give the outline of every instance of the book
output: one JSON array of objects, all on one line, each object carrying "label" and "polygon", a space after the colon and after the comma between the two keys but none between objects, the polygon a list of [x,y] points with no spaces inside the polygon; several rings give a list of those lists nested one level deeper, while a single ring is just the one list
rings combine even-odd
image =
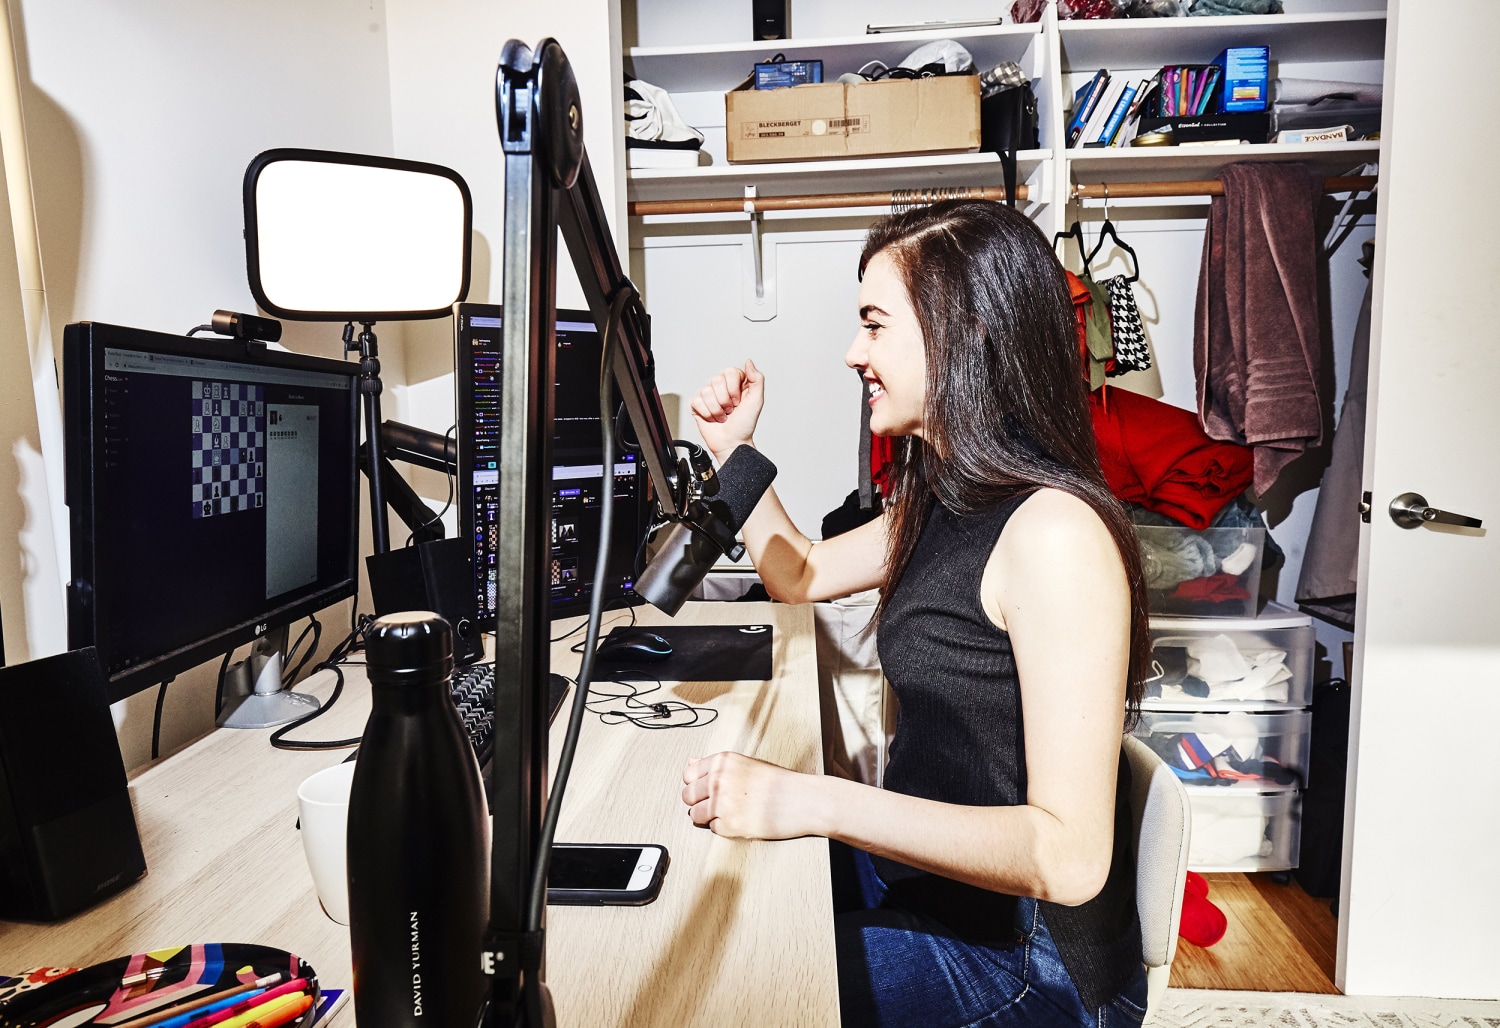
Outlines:
[{"label": "book", "polygon": [[1095,106],[1094,111],[1083,131],[1080,142],[1084,146],[1097,145],[1100,135],[1113,113],[1116,105],[1126,86],[1126,80],[1122,77],[1113,79],[1099,102]]},{"label": "book", "polygon": [[1091,116],[1110,80],[1109,72],[1105,69],[1100,69],[1089,82],[1085,84],[1075,96],[1074,112],[1068,127],[1068,146],[1076,146],[1087,122]]},{"label": "book", "polygon": [[1121,128],[1126,114],[1139,88],[1137,84],[1127,82],[1119,98],[1100,135],[1097,145],[1102,146],[1110,146]]},{"label": "book", "polygon": [[1220,78],[1222,69],[1216,65],[1208,67],[1206,74],[1206,83],[1200,101],[1194,113],[1200,115],[1209,113],[1214,97],[1216,88]]}]

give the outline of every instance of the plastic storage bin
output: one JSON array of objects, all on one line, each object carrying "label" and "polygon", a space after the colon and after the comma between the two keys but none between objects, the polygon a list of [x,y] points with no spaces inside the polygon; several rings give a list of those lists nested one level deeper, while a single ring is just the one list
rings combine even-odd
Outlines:
[{"label": "plastic storage bin", "polygon": [[1311,701],[1315,644],[1315,634],[1307,617],[1270,603],[1263,618],[1232,621],[1152,617],[1150,631],[1153,649],[1152,677],[1147,683],[1145,704],[1154,709],[1199,709],[1258,710],[1307,707]]},{"label": "plastic storage bin", "polygon": [[1196,531],[1182,527],[1136,525],[1148,595],[1148,605],[1152,614],[1200,617],[1254,618],[1257,612],[1266,529],[1253,527],[1213,528]]},{"label": "plastic storage bin", "polygon": [[1192,833],[1189,848],[1188,867],[1199,872],[1288,870],[1297,866],[1300,854],[1300,795],[1292,792],[1262,793],[1225,789],[1220,791],[1196,790],[1192,793]]},{"label": "plastic storage bin", "polygon": [[1134,733],[1174,769],[1194,795],[1203,790],[1237,789],[1243,791],[1294,791],[1305,787],[1310,738],[1311,716],[1310,711],[1287,711],[1261,714],[1168,712],[1143,712]]}]

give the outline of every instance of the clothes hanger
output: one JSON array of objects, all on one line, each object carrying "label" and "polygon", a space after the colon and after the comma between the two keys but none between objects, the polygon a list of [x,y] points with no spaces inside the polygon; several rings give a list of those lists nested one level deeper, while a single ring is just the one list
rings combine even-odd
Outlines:
[{"label": "clothes hanger", "polygon": [[1128,254],[1131,260],[1131,274],[1126,278],[1126,282],[1133,283],[1139,279],[1139,260],[1134,249],[1122,240],[1109,216],[1108,207],[1108,184],[1104,182],[1104,210],[1105,218],[1096,243],[1085,259],[1085,268],[1099,254],[1103,247],[1106,237],[1112,238],[1116,246]]},{"label": "clothes hanger", "polygon": [[1079,221],[1075,220],[1067,230],[1055,233],[1052,245],[1055,250],[1058,243],[1068,238],[1075,238],[1078,244],[1078,251],[1083,261],[1083,277],[1092,278],[1089,256],[1087,252],[1087,244]]}]

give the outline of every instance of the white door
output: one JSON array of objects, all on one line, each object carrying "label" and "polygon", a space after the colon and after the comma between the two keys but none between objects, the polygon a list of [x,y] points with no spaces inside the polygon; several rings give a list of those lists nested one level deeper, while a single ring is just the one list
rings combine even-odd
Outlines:
[{"label": "white door", "polygon": [[[1493,101],[1500,7],[1494,0],[1390,0],[1377,250],[1374,272],[1370,401],[1364,481],[1373,501],[1369,526],[1363,530],[1351,756],[1338,948],[1338,983],[1346,993],[1500,998],[1500,455],[1500,287],[1491,268],[1500,233],[1500,194],[1491,188],[1500,165]],[[1418,492],[1435,508],[1483,519],[1484,528],[1398,527],[1387,510],[1393,497]]]}]

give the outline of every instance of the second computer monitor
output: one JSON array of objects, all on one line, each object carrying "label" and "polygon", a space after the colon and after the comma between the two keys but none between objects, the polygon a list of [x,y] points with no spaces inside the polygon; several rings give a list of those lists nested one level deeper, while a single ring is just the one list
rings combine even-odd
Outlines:
[{"label": "second computer monitor", "polygon": [[[606,461],[601,449],[599,398],[601,339],[588,311],[558,310],[556,332],[555,427],[552,442],[552,521],[549,572],[549,606],[552,619],[586,613],[596,584],[593,580],[600,539],[602,490]],[[457,305],[455,360],[458,400],[458,480],[460,531],[473,542],[476,601],[481,625],[494,619],[497,593],[506,586],[496,578],[496,548],[498,539],[502,326],[500,306],[464,303]],[[633,590],[638,551],[647,527],[645,476],[638,473],[636,454],[617,454],[611,463],[614,480],[614,516],[608,573],[600,586],[609,607],[640,603]]]}]

